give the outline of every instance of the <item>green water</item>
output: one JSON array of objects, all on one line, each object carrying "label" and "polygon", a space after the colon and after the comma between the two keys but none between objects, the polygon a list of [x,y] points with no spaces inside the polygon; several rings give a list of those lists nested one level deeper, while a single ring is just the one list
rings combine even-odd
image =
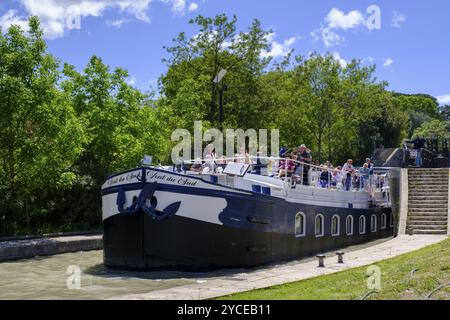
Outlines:
[{"label": "green water", "polygon": [[54,256],[0,263],[0,299],[106,299],[131,294],[143,293],[175,287],[200,281],[201,274],[191,274],[179,272],[126,272],[113,270],[105,268],[102,263],[102,251],[91,251],[63,254]]},{"label": "green water", "polygon": [[[125,295],[146,293],[196,283],[203,283],[210,280],[232,278],[241,274],[250,273],[255,270],[224,270],[205,273],[163,272],[131,272],[108,269],[103,266],[103,251],[97,251],[70,253],[24,260],[0,263],[0,299],[71,299],[75,300],[82,299],[102,299],[117,298]],[[360,245],[352,246],[345,249],[346,252],[366,248],[392,239],[387,238]],[[79,282],[73,280],[78,276],[75,271],[79,271]],[[335,256],[335,250],[330,252],[328,256]],[[314,256],[301,261],[308,261],[315,259]],[[295,260],[292,264],[299,263]]]}]

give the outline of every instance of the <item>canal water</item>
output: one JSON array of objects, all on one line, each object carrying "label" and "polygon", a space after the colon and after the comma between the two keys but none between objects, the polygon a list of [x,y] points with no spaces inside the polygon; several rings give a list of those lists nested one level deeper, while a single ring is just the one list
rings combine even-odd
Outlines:
[{"label": "canal water", "polygon": [[[238,270],[221,270],[203,273],[194,273],[170,271],[150,272],[135,272],[115,270],[104,267],[103,262],[103,250],[80,252],[41,257],[0,263],[0,300],[8,299],[63,299],[68,300],[117,298],[131,294],[138,294],[167,289],[190,284],[203,283],[218,278],[243,277],[255,270],[242,269]],[[346,248],[345,252],[366,248],[392,239],[388,238]],[[300,259],[305,262],[315,259],[314,257]],[[334,252],[329,252],[328,256],[335,256]],[[284,264],[295,264],[299,261]]]},{"label": "canal water", "polygon": [[174,272],[130,272],[108,269],[103,266],[103,251],[93,251],[62,254],[53,256],[7,262],[0,263],[0,299],[105,299],[123,296],[123,295],[145,293],[198,282],[204,282],[209,277],[220,276],[220,273],[207,273],[209,274]]}]

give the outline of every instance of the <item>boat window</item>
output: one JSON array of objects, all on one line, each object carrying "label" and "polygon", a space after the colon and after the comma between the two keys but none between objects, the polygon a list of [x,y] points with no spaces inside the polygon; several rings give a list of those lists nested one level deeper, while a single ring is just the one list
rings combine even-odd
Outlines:
[{"label": "boat window", "polygon": [[354,221],[353,216],[348,216],[346,219],[346,234],[349,235],[353,235],[353,229]]},{"label": "boat window", "polygon": [[339,236],[340,234],[340,220],[339,216],[335,215],[332,219],[331,230],[332,236]]},{"label": "boat window", "polygon": [[387,225],[387,218],[386,214],[383,213],[381,216],[381,229],[386,229]]},{"label": "boat window", "polygon": [[306,235],[306,230],[305,232],[306,226],[305,222],[306,224],[305,214],[301,212],[299,214],[298,212],[295,218],[295,233],[296,237],[302,237]]},{"label": "boat window", "polygon": [[376,232],[377,230],[377,220],[376,215],[372,215],[371,218],[371,232]]},{"label": "boat window", "polygon": [[366,218],[363,216],[362,215],[359,219],[359,233],[361,234],[365,234],[366,232]]},{"label": "boat window", "polygon": [[324,219],[323,215],[320,214],[316,216],[315,221],[315,233],[316,237],[320,237],[324,236]]}]

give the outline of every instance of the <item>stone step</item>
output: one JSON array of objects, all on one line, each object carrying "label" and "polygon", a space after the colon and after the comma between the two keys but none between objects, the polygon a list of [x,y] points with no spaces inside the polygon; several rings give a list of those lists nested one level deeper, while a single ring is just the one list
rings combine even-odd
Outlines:
[{"label": "stone step", "polygon": [[448,179],[449,175],[447,174],[437,173],[433,173],[431,174],[410,174],[409,173],[408,178],[416,178],[420,179],[425,178],[423,179],[433,178]]},{"label": "stone step", "polygon": [[408,178],[409,181],[414,180],[447,180],[448,182],[449,177],[444,175],[438,174],[434,175],[409,175]]},{"label": "stone step", "polygon": [[409,225],[410,228],[414,230],[430,230],[443,231],[447,231],[447,225],[413,225],[415,226]]},{"label": "stone step", "polygon": [[416,181],[409,181],[409,186],[414,187],[421,187],[425,186],[430,187],[447,187],[448,189],[448,181],[430,181],[418,180]]},{"label": "stone step", "polygon": [[413,230],[413,232],[411,233],[418,235],[445,235],[447,234],[447,230],[443,231],[439,230]]},{"label": "stone step", "polygon": [[420,189],[439,189],[448,190],[448,184],[439,185],[433,184],[410,184],[408,185],[409,189],[413,188]]},{"label": "stone step", "polygon": [[440,215],[422,214],[415,214],[408,212],[408,219],[415,220],[422,220],[430,221],[428,220],[447,221],[448,219],[448,215],[443,215],[445,214]]},{"label": "stone step", "polygon": [[438,201],[443,200],[448,201],[448,196],[446,195],[436,195],[433,193],[434,194],[426,195],[419,195],[409,196],[409,200],[412,201],[418,200],[425,201],[429,200],[432,201]]},{"label": "stone step", "polygon": [[447,220],[437,221],[423,220],[409,219],[408,221],[408,225],[413,226],[444,226],[446,229],[447,225]]},{"label": "stone step", "polygon": [[447,206],[441,207],[431,207],[429,206],[421,207],[410,205],[408,205],[408,212],[418,213],[422,213],[426,212],[432,214],[440,214],[447,215],[448,213],[448,211]]},{"label": "stone step", "polygon": [[441,213],[433,214],[423,214],[423,212],[416,213],[409,211],[408,212],[408,218],[422,220],[427,220],[436,219],[446,221],[448,220],[448,214]]},{"label": "stone step", "polygon": [[449,168],[417,168],[413,167],[408,169],[408,172],[418,173],[425,172],[423,173],[438,172],[449,172]]},{"label": "stone step", "polygon": [[444,176],[449,176],[449,171],[447,170],[445,171],[432,171],[428,172],[416,171],[412,171],[408,172],[408,176]]},{"label": "stone step", "polygon": [[447,188],[416,188],[409,188],[408,194],[410,195],[434,196],[441,196],[448,197],[449,193]]},{"label": "stone step", "polygon": [[427,216],[444,217],[448,217],[448,212],[438,211],[426,211],[414,210],[408,209],[408,215],[415,216]]},{"label": "stone step", "polygon": [[417,200],[419,201],[409,201],[408,203],[408,207],[411,208],[435,208],[448,209],[448,202],[446,201],[437,202],[435,201],[423,201]]},{"label": "stone step", "polygon": [[425,203],[432,203],[447,204],[447,206],[449,202],[447,198],[449,197],[441,196],[409,196],[409,203],[418,203],[416,202]]},{"label": "stone step", "polygon": [[409,195],[410,197],[423,196],[437,196],[448,197],[448,193],[447,191],[443,191],[425,190],[411,190],[409,191]]}]

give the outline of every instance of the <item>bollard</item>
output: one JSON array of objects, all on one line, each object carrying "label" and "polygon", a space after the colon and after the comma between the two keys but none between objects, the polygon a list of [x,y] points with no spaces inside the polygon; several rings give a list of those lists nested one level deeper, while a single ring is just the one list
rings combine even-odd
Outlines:
[{"label": "bollard", "polygon": [[344,263],[343,259],[343,255],[346,253],[343,252],[337,252],[336,254],[338,257],[338,262],[339,264],[343,264]]},{"label": "bollard", "polygon": [[319,260],[319,266],[317,267],[321,268],[324,268],[325,266],[324,261],[325,255],[317,255],[317,257]]}]

